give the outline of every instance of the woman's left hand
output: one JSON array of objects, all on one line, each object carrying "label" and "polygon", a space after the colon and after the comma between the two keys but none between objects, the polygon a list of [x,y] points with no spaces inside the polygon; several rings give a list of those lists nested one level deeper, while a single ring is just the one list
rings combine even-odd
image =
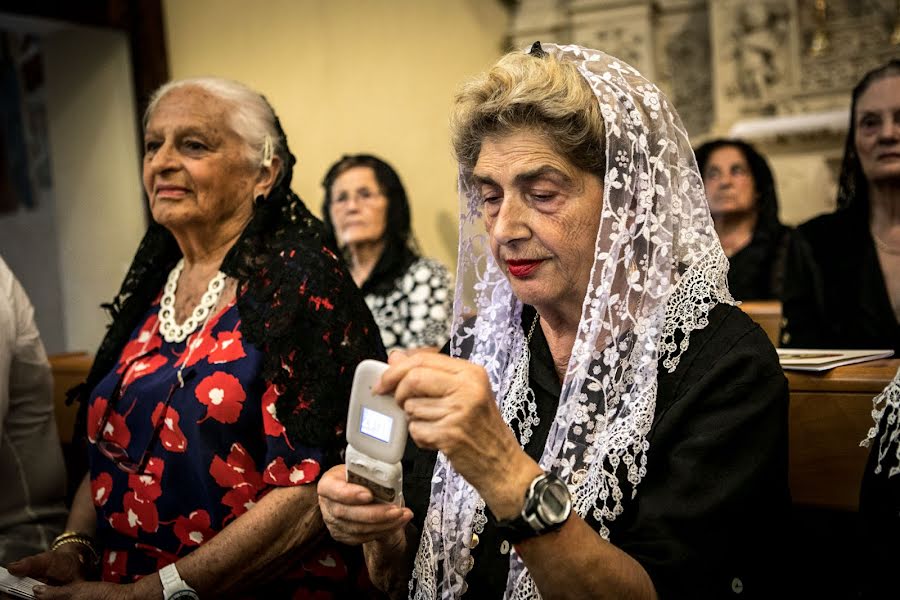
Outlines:
[{"label": "woman's left hand", "polygon": [[381,381],[373,391],[392,395],[409,417],[409,434],[419,447],[443,452],[457,471],[477,489],[498,518],[511,516],[520,510],[526,487],[542,470],[521,448],[512,432],[503,420],[495,401],[487,374],[481,366],[440,354],[420,353],[410,356],[395,351],[389,358],[390,368],[383,373]]},{"label": "woman's left hand", "polygon": [[40,600],[136,600],[134,585],[129,585],[99,582],[81,582],[63,586],[54,586],[50,585],[36,586],[34,590],[36,598]]}]

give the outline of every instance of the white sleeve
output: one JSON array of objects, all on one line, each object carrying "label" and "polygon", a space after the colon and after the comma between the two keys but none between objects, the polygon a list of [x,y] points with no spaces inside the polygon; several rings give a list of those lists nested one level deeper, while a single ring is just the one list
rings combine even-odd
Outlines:
[{"label": "white sleeve", "polygon": [[0,438],[3,437],[6,420],[10,407],[10,392],[9,385],[10,373],[15,351],[16,330],[15,309],[11,292],[12,275],[5,263],[0,258]]},{"label": "white sleeve", "polygon": [[[0,289],[0,301],[3,305],[0,310],[3,315],[0,319],[0,354],[3,358],[0,374],[0,408],[5,426],[14,426],[20,435],[27,435],[43,426],[54,410],[52,393],[53,385],[51,368],[34,319],[34,309],[25,291],[4,263],[0,267]],[[10,432],[0,430],[0,435]]]}]

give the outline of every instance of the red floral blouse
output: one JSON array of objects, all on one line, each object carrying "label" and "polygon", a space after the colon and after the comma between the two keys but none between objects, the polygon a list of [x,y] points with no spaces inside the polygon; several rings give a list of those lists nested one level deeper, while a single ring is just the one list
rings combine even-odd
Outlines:
[{"label": "red floral blouse", "polygon": [[[102,580],[129,583],[185,556],[250,509],[274,487],[313,483],[327,465],[324,451],[291,443],[276,415],[277,390],[259,378],[262,354],[241,337],[239,311],[234,301],[182,343],[166,343],[159,333],[156,302],[123,350],[117,365],[93,390],[87,415],[92,498],[98,515],[97,538],[103,549]],[[277,582],[255,590],[254,598],[329,598],[360,594],[356,584],[367,582],[358,551],[326,539],[305,556],[301,566]],[[95,442],[119,448],[128,456],[115,462]],[[142,467],[137,474],[128,474],[114,463],[127,461]]]}]

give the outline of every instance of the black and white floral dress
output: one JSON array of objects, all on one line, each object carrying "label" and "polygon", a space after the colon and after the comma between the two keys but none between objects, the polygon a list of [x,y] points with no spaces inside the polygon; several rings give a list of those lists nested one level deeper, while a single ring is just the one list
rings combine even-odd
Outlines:
[{"label": "black and white floral dress", "polygon": [[376,290],[367,291],[364,284],[365,300],[371,311],[379,328],[384,346],[388,350],[429,346],[442,347],[449,338],[449,328],[452,315],[452,294],[450,290],[450,277],[446,267],[433,259],[418,257],[394,278],[391,285],[379,285]]}]

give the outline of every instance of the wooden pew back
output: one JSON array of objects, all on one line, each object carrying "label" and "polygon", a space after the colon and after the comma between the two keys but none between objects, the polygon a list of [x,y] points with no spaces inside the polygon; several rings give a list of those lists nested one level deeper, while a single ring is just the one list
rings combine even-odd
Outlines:
[{"label": "wooden pew back", "polygon": [[786,371],[790,387],[790,484],[794,504],[822,508],[856,511],[862,476],[869,450],[859,445],[874,422],[871,415],[873,398],[891,381],[900,363],[896,358],[840,367],[824,373]]},{"label": "wooden pew back", "polygon": [[739,307],[757,323],[761,326],[775,347],[779,347],[782,316],[782,305],[780,301],[774,300],[763,300],[759,301],[744,301],[740,303]]},{"label": "wooden pew back", "polygon": [[71,353],[56,354],[48,356],[50,363],[54,381],[54,395],[55,413],[60,439],[65,448],[72,440],[77,409],[77,405],[66,406],[65,401],[67,391],[85,380],[94,358],[86,352],[73,352]]}]

